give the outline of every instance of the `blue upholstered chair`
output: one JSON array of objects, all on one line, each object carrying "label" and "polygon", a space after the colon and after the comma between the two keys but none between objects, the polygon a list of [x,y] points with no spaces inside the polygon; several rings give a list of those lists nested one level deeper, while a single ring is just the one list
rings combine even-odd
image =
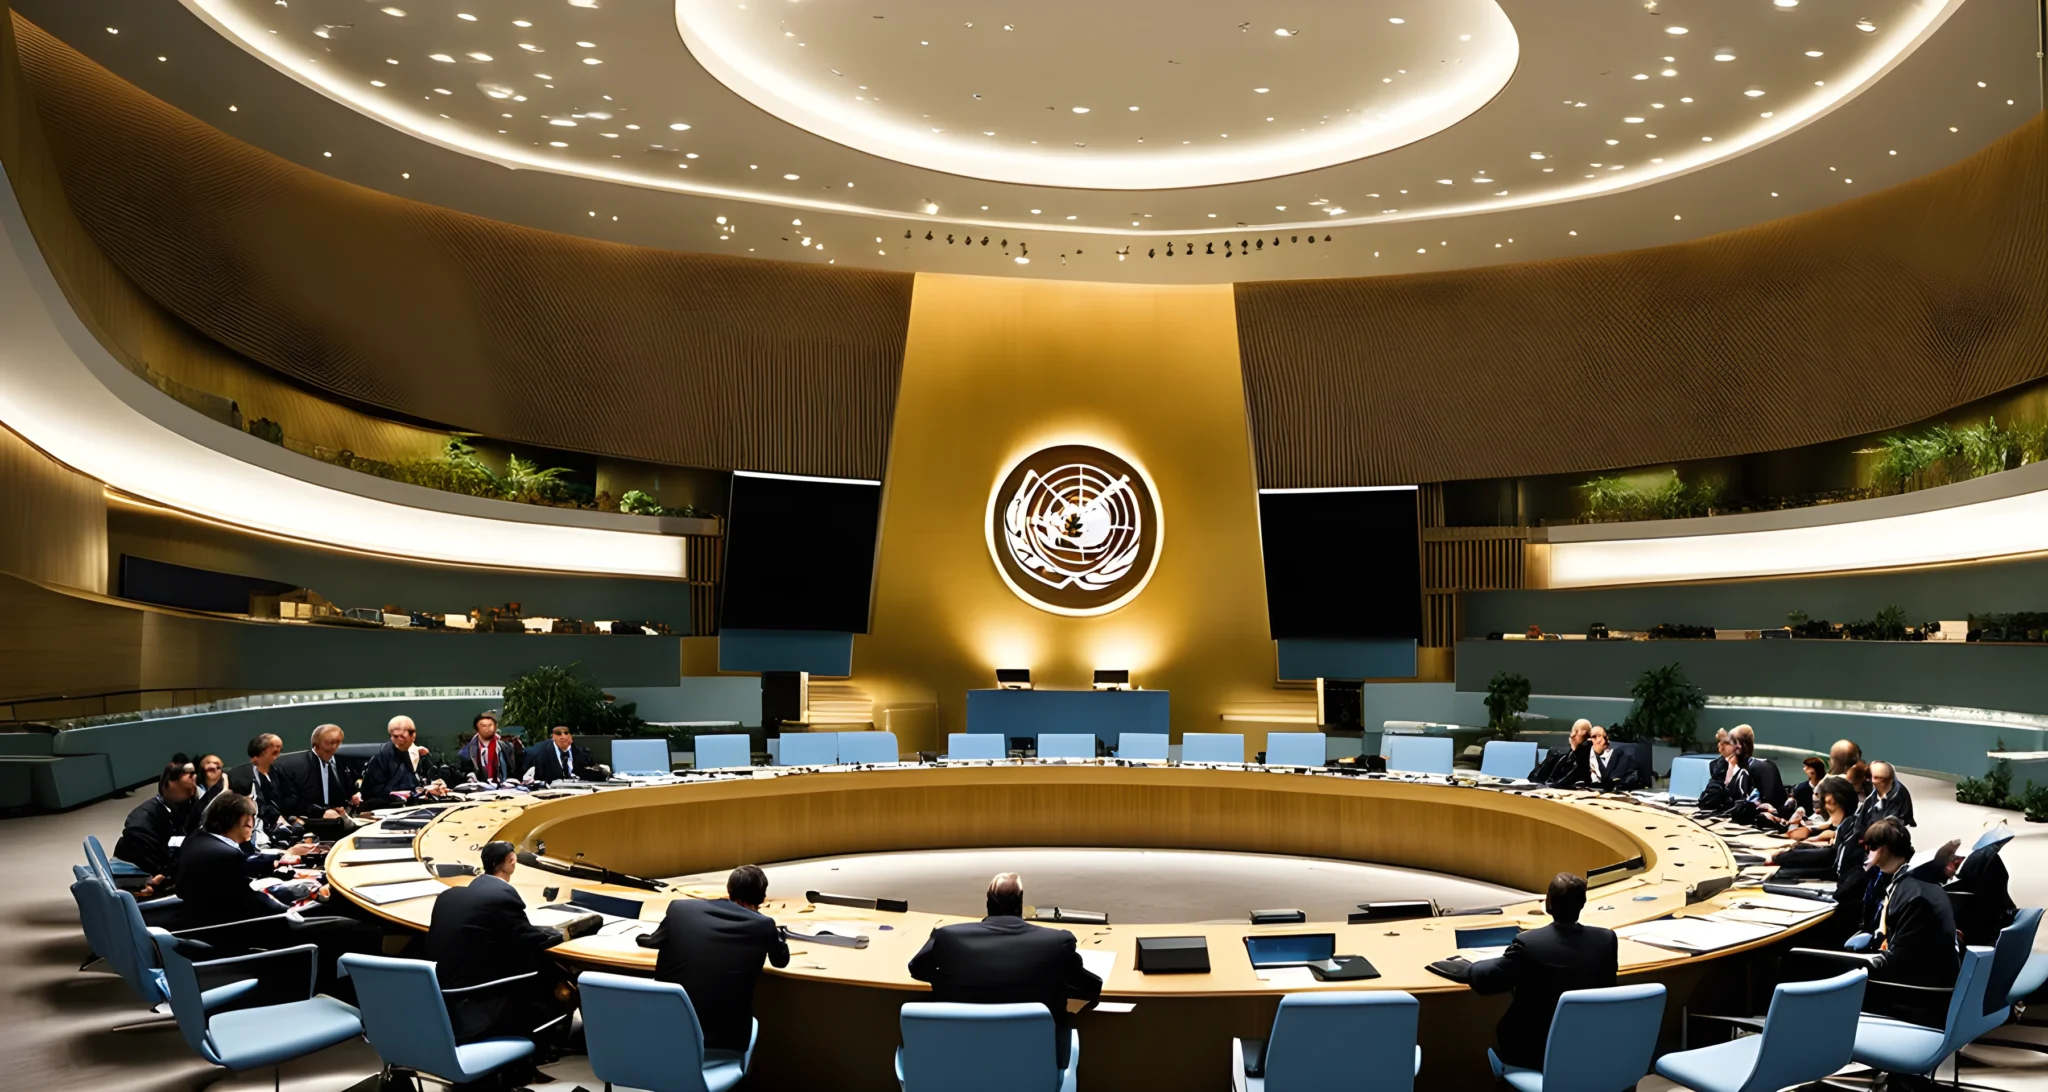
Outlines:
[{"label": "blue upholstered chair", "polygon": [[126,861],[112,860],[107,854],[100,840],[95,835],[88,835],[84,840],[84,850],[89,864],[101,874],[108,877],[110,882],[113,876],[149,876],[147,871]]},{"label": "blue upholstered chair", "polygon": [[1320,732],[1272,732],[1267,737],[1265,765],[1273,766],[1323,767],[1327,760],[1327,742],[1325,734]]},{"label": "blue upholstered chair", "polygon": [[1096,757],[1098,737],[1092,733],[1040,733],[1037,738],[1037,757],[1041,759],[1092,759]]},{"label": "blue upholstered chair", "polygon": [[985,1004],[915,1002],[903,1005],[899,1019],[904,1045],[896,1052],[896,1072],[903,1092],[957,1092],[967,1088],[981,1092],[1074,1092],[1080,1053],[1079,1032],[1069,1031],[1069,1060],[1064,1070],[1058,1066],[1055,1045],[1056,1026],[1048,1009],[1041,1003]]},{"label": "blue upholstered chair", "polygon": [[1537,1070],[1505,1065],[1489,1047],[1488,1058],[1496,1077],[1518,1092],[1629,1092],[1649,1071],[1665,1007],[1666,987],[1654,983],[1569,991],[1561,995],[1548,1034],[1543,1069]]},{"label": "blue upholstered chair", "polygon": [[840,733],[790,733],[780,736],[781,748],[776,760],[778,766],[834,765],[839,761],[839,749]]},{"label": "blue upholstered chair", "polygon": [[[352,978],[361,1008],[363,1032],[386,1066],[418,1072],[455,1084],[474,1082],[532,1055],[535,1047],[531,1039],[508,1037],[457,1045],[444,998],[445,992],[439,986],[434,963],[349,952],[339,958],[342,973]],[[499,983],[487,983],[469,990],[491,988]]]},{"label": "blue upholstered chair", "polygon": [[1453,772],[1453,742],[1448,736],[1388,735],[1384,737],[1388,771],[1442,775],[1447,776]]},{"label": "blue upholstered chair", "polygon": [[1245,756],[1243,735],[1238,733],[1184,733],[1182,745],[1182,762],[1229,763],[1243,763]]},{"label": "blue upholstered chair", "polygon": [[[312,944],[196,963],[189,958],[178,938],[158,928],[150,932],[161,955],[171,1008],[188,1047],[205,1060],[236,1073],[277,1066],[357,1037],[363,1031],[359,1010],[336,999],[314,993],[319,957],[318,947]],[[223,1012],[210,1011],[206,994],[199,987],[199,967],[215,973],[227,971],[271,974],[280,982],[303,975],[304,1000],[240,1008]]]},{"label": "blue upholstered chair", "polygon": [[842,763],[896,763],[901,761],[900,745],[895,733],[886,731],[859,731],[838,733],[838,760]]},{"label": "blue upholstered chair", "polygon": [[1697,800],[1708,783],[1709,767],[1715,756],[1699,754],[1678,755],[1672,762],[1669,778],[1669,793],[1675,800]]},{"label": "blue upholstered chair", "polygon": [[[96,927],[102,936],[93,942],[97,951],[144,1005],[154,1010],[170,999],[160,946],[153,935],[163,931],[147,926],[131,893],[116,890],[96,880],[73,894],[82,896],[82,920],[90,920],[88,938]],[[202,993],[202,1005],[207,1012],[226,1005],[255,989],[254,976],[215,987]],[[208,930],[198,929],[189,932],[201,936]]]},{"label": "blue upholstered chair", "polygon": [[[1414,996],[1401,990],[1382,991],[1300,992],[1283,996],[1268,1040],[1232,1039],[1232,1085],[1234,1092],[1311,1092],[1339,1088],[1368,1088],[1376,1092],[1409,1092],[1421,1067],[1421,1048],[1416,1044],[1420,1004]],[[1262,1058],[1260,1077],[1247,1075],[1247,1060],[1256,1054]]]},{"label": "blue upholstered chair", "polygon": [[[1859,1019],[1852,1056],[1856,1062],[1886,1073],[1932,1076],[1941,1063],[1970,1042],[1984,1022],[1983,1006],[1995,949],[1970,946],[1964,950],[1956,983],[1950,995],[1944,1027],[1937,1029],[1878,1015],[1864,1014]],[[1884,983],[1884,990],[1906,990],[1915,988]]]},{"label": "blue upholstered chair", "polygon": [[2044,1048],[2039,1043],[1983,1038],[2010,1020],[2015,1006],[2025,998],[2018,992],[2021,978],[2034,955],[2032,948],[2042,915],[2041,908],[2020,908],[2013,922],[2001,930],[1997,938],[1987,980],[1982,1013],[1974,1027],[1968,1029],[1971,1041],[2042,1052]]},{"label": "blue upholstered chair", "polygon": [[1008,755],[1005,738],[1000,733],[951,733],[948,737],[948,747],[946,758],[951,759],[1004,759]]},{"label": "blue upholstered chair", "polygon": [[697,735],[694,745],[694,768],[704,770],[748,767],[752,765],[751,738],[745,734]]},{"label": "blue upholstered chair", "polygon": [[1527,741],[1490,740],[1483,745],[1480,772],[1486,776],[1513,779],[1526,779],[1538,763],[1536,743]]},{"label": "blue upholstered chair", "polygon": [[1126,732],[1119,735],[1116,756],[1120,759],[1131,761],[1166,761],[1169,757],[1169,735],[1164,733],[1136,733]]},{"label": "blue upholstered chair", "polygon": [[1822,980],[1777,985],[1761,1033],[1710,1046],[1667,1054],[1656,1061],[1657,1074],[1697,1092],[1769,1092],[1820,1080],[1849,1064],[1858,1034],[1859,1011],[1864,997],[1868,971],[1858,969]]},{"label": "blue upholstered chair", "polygon": [[600,972],[585,972],[578,977],[588,1057],[595,1076],[606,1083],[607,1092],[615,1085],[652,1092],[724,1092],[738,1083],[749,1069],[759,1026],[756,1020],[745,1052],[706,1050],[700,1022],[682,985]]}]

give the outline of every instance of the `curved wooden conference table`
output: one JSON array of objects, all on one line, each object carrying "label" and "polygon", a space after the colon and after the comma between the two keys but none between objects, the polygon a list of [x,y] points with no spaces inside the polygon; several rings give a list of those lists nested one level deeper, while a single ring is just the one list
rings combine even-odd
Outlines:
[{"label": "curved wooden conference table", "polygon": [[[1583,920],[1609,927],[1724,908],[1737,897],[1728,891],[1688,904],[1689,892],[1724,889],[1739,869],[1727,841],[1684,816],[1620,796],[1551,791],[1495,791],[1469,783],[1238,768],[1003,763],[997,764],[735,771],[680,782],[558,796],[486,800],[444,811],[419,832],[408,861],[350,863],[365,829],[336,847],[327,873],[334,889],[389,921],[422,930],[430,923],[431,896],[369,907],[356,888],[424,876],[421,861],[477,863],[483,843],[501,838],[559,861],[578,860],[636,876],[662,878],[839,854],[962,848],[1109,847],[1249,852],[1369,862],[1452,874],[1537,892],[1559,871],[1587,872],[1641,859],[1592,891]],[[1453,952],[1455,927],[1548,924],[1539,900],[1505,906],[1502,914],[1351,925],[1342,922],[1260,927],[1239,923],[1068,926],[1083,947],[1116,953],[1103,999],[1136,1004],[1129,1013],[1083,1012],[1080,1084],[1093,1089],[1224,1087],[1231,1036],[1266,1037],[1283,990],[1255,976],[1240,938],[1260,932],[1335,932],[1338,952],[1365,955],[1383,977],[1311,988],[1403,989],[1423,997],[1421,1088],[1470,1088],[1487,1082],[1485,1051],[1506,998],[1483,998],[1425,969]],[[934,927],[970,919],[919,912],[889,913],[807,903],[801,893],[773,892],[764,910],[789,927],[813,921],[873,923],[867,949],[833,947],[792,937],[792,966],[765,974],[756,997],[762,1033],[751,1086],[758,1088],[892,1088],[898,1007],[926,989],[905,967]],[[1755,944],[1696,957],[1623,939],[1619,958],[1625,979],[1668,983],[1667,1033],[1687,1003],[1744,1006],[1749,950],[1783,943],[1797,928]],[[521,867],[513,880],[532,907],[545,903],[544,888],[586,888],[644,901],[643,920],[659,920],[670,898],[723,896],[722,888],[671,886],[658,894]],[[1213,967],[1208,974],[1144,975],[1134,968],[1136,937],[1205,935]],[[628,937],[592,936],[563,943],[553,953],[572,964],[651,974],[655,956]]]}]

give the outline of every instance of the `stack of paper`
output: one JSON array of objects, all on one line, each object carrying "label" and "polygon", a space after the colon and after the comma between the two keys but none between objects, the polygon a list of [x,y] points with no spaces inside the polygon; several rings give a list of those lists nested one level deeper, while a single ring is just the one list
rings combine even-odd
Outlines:
[{"label": "stack of paper", "polygon": [[1684,918],[1668,918],[1625,927],[1616,931],[1619,936],[1649,945],[1695,954],[1716,951],[1764,939],[1783,931],[1781,926],[1725,919],[1715,916],[1696,916]]},{"label": "stack of paper", "polygon": [[374,905],[380,906],[416,898],[437,896],[448,887],[437,879],[416,880],[360,886],[350,890],[352,894]]}]

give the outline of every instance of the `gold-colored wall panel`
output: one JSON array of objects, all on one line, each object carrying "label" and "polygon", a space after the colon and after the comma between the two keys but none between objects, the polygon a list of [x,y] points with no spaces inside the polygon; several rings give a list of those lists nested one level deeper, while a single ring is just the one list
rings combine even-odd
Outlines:
[{"label": "gold-colored wall panel", "polygon": [[55,584],[98,593],[106,592],[107,530],[104,494],[101,483],[58,464],[10,430],[0,426],[0,571],[41,583]]},{"label": "gold-colored wall panel", "polygon": [[[1170,690],[1174,730],[1215,731],[1224,705],[1271,698],[1276,664],[1267,626],[1257,515],[1230,292],[1226,286],[1156,287],[919,275],[885,487],[870,636],[855,639],[854,681],[874,697],[878,714],[893,705],[937,705],[936,735],[963,730],[965,691],[993,686],[996,667],[1028,666],[1040,687],[1087,689],[1095,668],[1129,668],[1139,686]],[[1088,619],[1056,615],[1024,603],[998,576],[984,530],[990,492],[1017,457],[1054,443],[1090,443],[1115,451],[1145,469],[1155,485],[1165,533],[1156,568],[1146,589],[1121,610]]]},{"label": "gold-colored wall panel", "polygon": [[1269,487],[1402,483],[1569,472],[1767,451],[1854,436],[1914,421],[2048,374],[2048,132],[2039,116],[2009,136],[1956,166],[1857,200],[1739,231],[1656,249],[1487,268],[1389,277],[1238,284],[1236,288],[1246,384],[1261,485]]},{"label": "gold-colored wall panel", "polygon": [[469,216],[349,185],[246,145],[151,97],[17,17],[23,67],[71,206],[113,264],[167,311],[232,351],[344,399],[523,443],[669,464],[874,477],[882,470],[913,282],[909,275],[662,251],[560,236]]}]

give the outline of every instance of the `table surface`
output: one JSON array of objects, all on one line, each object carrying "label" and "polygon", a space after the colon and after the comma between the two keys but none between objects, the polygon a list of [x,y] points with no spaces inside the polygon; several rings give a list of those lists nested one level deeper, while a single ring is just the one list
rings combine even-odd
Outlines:
[{"label": "table surface", "polygon": [[[544,798],[534,795],[482,800],[445,810],[416,835],[410,860],[352,864],[357,837],[379,833],[369,826],[337,844],[329,859],[328,881],[344,897],[366,885],[427,877],[422,861],[477,863],[482,845],[506,832],[526,848],[559,817],[651,809],[653,819],[694,798],[729,800],[756,811],[829,787],[869,792],[868,786],[1018,788],[1037,794],[1073,789],[1146,792],[1148,785],[1203,789],[1256,787],[1264,792],[1361,799],[1413,809],[1416,802],[1487,811],[1519,823],[1560,825],[1596,835],[1609,845],[1634,845],[1646,867],[1591,890],[1582,921],[1614,928],[1668,916],[1694,916],[1732,907],[1755,888],[1735,888],[1688,906],[1688,889],[1738,877],[1734,849],[1756,851],[1770,839],[1760,832],[1715,831],[1680,814],[1631,797],[1550,790],[1495,792],[1442,782],[1267,771],[1256,767],[1145,769],[1099,764],[1016,764],[905,768],[897,771],[781,770]],[[1055,925],[1074,933],[1081,950],[1116,953],[1105,997],[1274,995],[1305,987],[1260,980],[1247,960],[1242,937],[1268,933],[1333,932],[1339,953],[1364,955],[1381,972],[1377,980],[1309,985],[1311,989],[1400,989],[1423,994],[1467,989],[1426,970],[1426,964],[1455,954],[1454,929],[1508,925],[1535,928],[1548,924],[1540,898],[1504,906],[1501,913],[1354,925],[1336,921],[1263,927],[1244,924]],[[907,974],[907,963],[935,927],[976,919],[918,912],[888,914],[772,896],[762,910],[788,927],[813,922],[863,923],[872,940],[864,950],[831,946],[791,937],[792,965],[770,974],[909,991],[927,989]],[[670,898],[722,898],[722,886],[671,886],[661,892],[600,884],[521,865],[512,880],[531,908],[545,904],[543,889],[587,889],[643,901],[642,920],[659,921]],[[1136,937],[1203,936],[1213,968],[1208,974],[1144,975],[1134,968]],[[650,972],[656,956],[629,937],[590,936],[555,947],[556,956],[589,965]],[[1644,973],[1771,944],[1813,924],[1808,922],[1757,942],[1695,956],[1623,939],[1618,950],[1622,975]],[[380,906],[353,898],[383,919],[418,929],[428,927],[434,900],[426,896]],[[990,845],[1036,844],[1020,826],[1017,837]],[[1108,830],[1098,844],[1119,844]]]}]

